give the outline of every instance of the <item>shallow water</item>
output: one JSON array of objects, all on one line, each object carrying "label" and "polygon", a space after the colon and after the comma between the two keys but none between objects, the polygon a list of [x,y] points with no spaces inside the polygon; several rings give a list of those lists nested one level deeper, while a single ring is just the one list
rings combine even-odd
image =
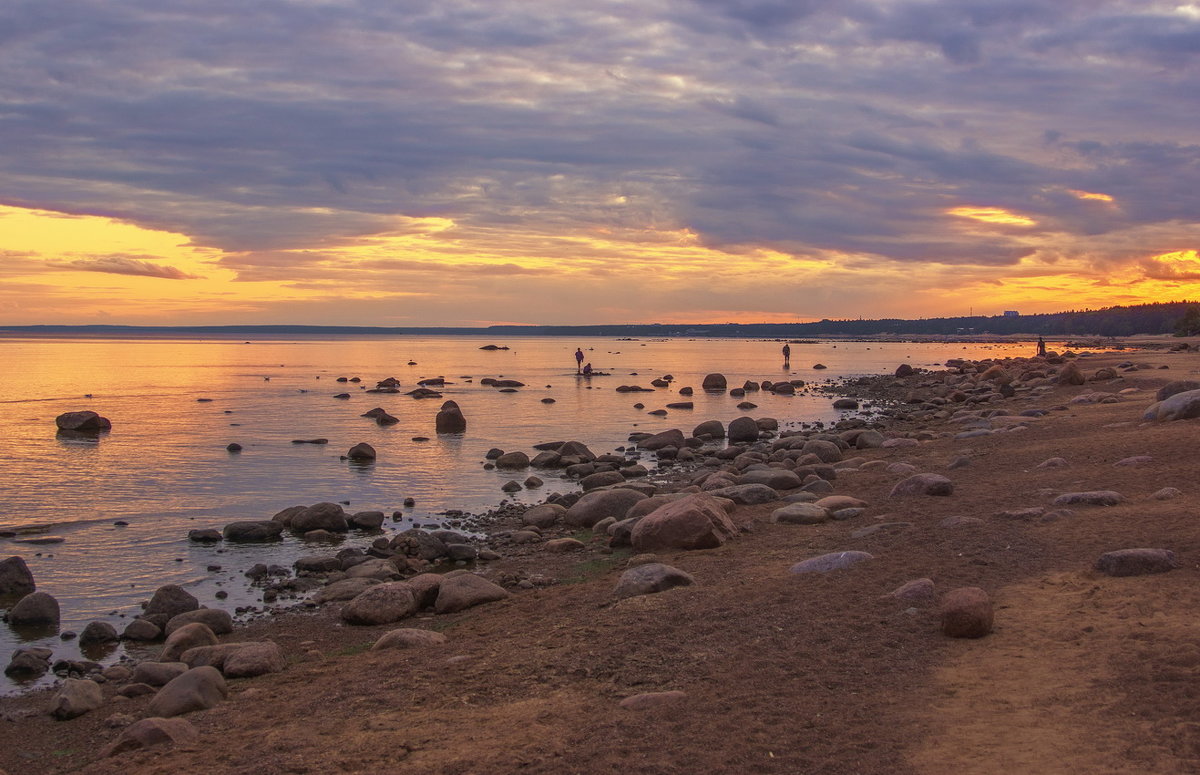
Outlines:
[{"label": "shallow water", "polygon": [[[231,608],[261,602],[241,574],[256,561],[289,565],[297,556],[321,552],[292,539],[269,545],[192,545],[186,531],[242,519],[266,519],[284,507],[326,501],[348,502],[347,510],[402,511],[404,520],[385,524],[388,533],[440,520],[446,509],[480,511],[502,500],[501,484],[527,475],[483,470],[483,454],[490,448],[530,450],[534,443],[578,438],[599,454],[626,444],[629,433],[679,427],[686,432],[705,419],[730,420],[742,414],[776,417],[784,425],[837,419],[830,396],[751,394],[757,410],[737,410],[739,399],[698,390],[705,373],[722,371],[733,388],[747,379],[819,381],[892,371],[899,363],[930,367],[952,357],[1028,354],[1031,346],[839,342],[792,345],[791,368],[783,368],[779,342],[731,340],[641,340],[536,338],[376,337],[304,339],[0,339],[4,368],[0,383],[0,528],[23,531],[17,539],[0,539],[0,556],[21,555],[29,563],[40,590],[56,596],[62,607],[62,629],[78,631],[93,618],[111,621],[120,629],[162,583],[182,583],[205,604]],[[94,410],[113,421],[113,429],[94,440],[64,439],[55,434],[54,418],[63,411]],[[50,633],[17,633],[0,624],[0,665],[22,642],[53,646],[56,658],[77,658],[78,648]],[[422,378],[445,376],[442,400],[363,392],[391,375],[408,391]],[[446,398],[459,402],[469,425],[463,436],[437,436],[433,418]],[[695,408],[657,417],[645,413],[679,399],[678,386],[696,387]],[[538,471],[546,486],[513,496],[529,503],[576,486]],[[360,440],[375,446],[379,461],[367,467],[350,465],[340,457]],[[620,384],[648,384],[665,373],[675,376],[674,388],[648,393],[615,393]],[[595,368],[612,376],[577,377],[573,354],[579,345]],[[514,394],[478,384],[488,376],[521,380],[528,385]],[[360,414],[381,406],[401,422],[384,428]],[[50,546],[19,543],[36,535],[63,538]],[[328,437],[324,446],[291,444],[293,439]],[[367,544],[370,537],[349,537],[341,546]],[[0,677],[0,693],[21,688]],[[230,441],[244,445],[240,454],[225,451]],[[506,345],[510,350],[481,351],[485,344]],[[359,384],[336,382],[339,376],[362,378]],[[402,508],[405,497],[416,498],[416,508]],[[230,594],[224,602],[213,597],[222,588]]]}]

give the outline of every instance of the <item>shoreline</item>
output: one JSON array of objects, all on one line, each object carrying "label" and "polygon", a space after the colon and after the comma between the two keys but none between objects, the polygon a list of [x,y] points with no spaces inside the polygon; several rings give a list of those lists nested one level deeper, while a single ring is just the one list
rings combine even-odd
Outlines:
[{"label": "shoreline", "polygon": [[[946,384],[931,392],[921,386],[922,381],[935,379],[942,372],[917,372],[912,378],[878,377],[858,380],[864,404],[887,400],[891,415],[885,421],[854,419],[844,421],[846,427],[833,429],[844,433],[867,429],[873,423],[884,422],[890,438],[913,440],[913,445],[886,447],[864,447],[846,455],[874,460],[900,462],[898,458],[948,446],[972,448],[987,445],[998,450],[1011,448],[1008,454],[1032,443],[1029,439],[1059,419],[1070,417],[1076,423],[1074,412],[1104,411],[1127,418],[1122,422],[1136,426],[1139,409],[1150,402],[1152,385],[1168,378],[1185,378],[1177,372],[1184,362],[1194,373],[1196,362],[1193,354],[1157,352],[1133,355],[1136,360],[1147,358],[1171,366],[1171,370],[1143,369],[1113,373],[1118,381],[1087,382],[1081,386],[1061,386],[1048,383],[1033,385],[1009,398],[991,399],[991,395],[1001,395],[989,387],[987,393],[966,394],[961,402],[947,394],[936,395]],[[493,514],[488,548],[503,550],[501,558],[491,563],[489,575],[514,596],[510,600],[497,604],[502,608],[536,607],[538,602],[559,593],[569,597],[583,594],[582,587],[603,600],[615,577],[631,555],[627,550],[607,548],[605,538],[590,530],[560,524],[541,532],[543,542],[513,543],[513,534],[522,531],[521,517],[514,508],[501,514]],[[268,637],[287,646],[289,664],[285,672],[234,682],[241,691],[236,696],[249,694],[244,701],[228,701],[211,710],[187,716],[201,718],[200,724],[222,725],[221,717],[231,719],[245,706],[254,705],[254,689],[261,681],[274,693],[295,682],[287,678],[290,671],[317,671],[331,659],[330,651],[346,650],[336,660],[352,662],[356,657],[378,661],[384,657],[361,654],[356,643],[386,631],[387,626],[362,628],[338,626],[335,602],[313,612],[298,611],[282,612],[240,628],[226,640],[239,641]],[[50,692],[0,700],[0,711],[9,720],[0,724],[11,725],[35,741],[61,733],[79,734],[95,743],[116,735],[98,718],[119,710],[121,716],[136,713],[146,702],[141,699],[107,703],[104,707],[70,722],[54,722],[42,714]],[[753,532],[731,540],[719,549],[682,554],[667,552],[665,562],[710,564],[760,562],[740,555],[739,546],[761,533],[806,530],[797,526],[784,526],[763,521],[779,503],[760,505],[738,505],[732,514],[744,524],[754,525]],[[445,632],[447,626],[479,631],[497,627],[496,613],[487,605],[455,614],[415,615],[416,626],[428,625]],[[863,469],[861,464],[853,470],[847,468],[832,480],[833,492],[854,495],[856,489],[883,476],[883,466]],[[1005,414],[974,418],[977,422],[966,424],[953,422],[954,412],[964,406],[981,413],[1040,402],[1049,404],[1042,415]],[[1044,509],[1038,517],[1006,518],[996,528],[1003,532],[1035,531],[1045,525],[1058,529],[1068,528],[1074,517],[1044,523],[1037,520],[1048,512]],[[1112,367],[1131,357],[1128,352],[1065,360],[1048,368],[1076,361],[1089,372]],[[876,526],[904,531],[910,528],[888,528],[890,515],[875,508],[865,516],[855,515],[843,523],[848,527]],[[1121,388],[1138,390],[1110,404],[1100,401],[1072,403],[1072,399],[1099,390],[1116,398]],[[984,513],[1012,494],[1011,488],[978,500],[977,507],[965,509]],[[159,753],[129,754],[127,761],[146,766],[145,772],[157,771]],[[1185,434],[1186,422],[1155,426],[1155,433],[1163,437]],[[580,546],[557,552],[546,548],[553,540],[572,539]],[[948,468],[950,477],[980,475],[970,465],[971,453],[965,468]],[[196,752],[182,748],[164,757],[195,762]],[[406,653],[393,659],[425,660],[431,667],[440,658],[434,655],[410,656]],[[99,771],[122,765],[125,755],[107,762],[94,762]],[[64,766],[88,761],[85,754],[65,757]],[[0,763],[14,772],[19,761],[0,755]],[[821,530],[841,528],[843,522],[823,522]],[[1104,435],[1104,427],[1087,429],[1090,437]],[[544,604],[561,615],[572,616],[548,601]],[[941,460],[940,467],[953,466],[954,460]],[[654,595],[647,596],[643,605],[653,605]],[[990,397],[974,403],[971,399],[986,395]],[[37,771],[55,772],[68,770],[51,768]],[[923,394],[921,402],[907,400]],[[819,435],[816,428],[806,434]],[[586,626],[577,621],[572,627]],[[962,436],[983,430],[989,432]],[[984,420],[990,427],[979,427]],[[1062,403],[1051,403],[1059,397]]]}]

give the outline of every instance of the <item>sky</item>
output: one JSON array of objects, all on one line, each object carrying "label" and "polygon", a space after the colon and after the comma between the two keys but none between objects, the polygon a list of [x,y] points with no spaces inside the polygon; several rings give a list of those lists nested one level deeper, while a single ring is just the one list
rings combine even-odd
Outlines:
[{"label": "sky", "polygon": [[1200,1],[1069,0],[204,0],[10,0],[0,5],[0,324],[226,324],[437,325],[758,322],[1043,312],[1200,297]]}]

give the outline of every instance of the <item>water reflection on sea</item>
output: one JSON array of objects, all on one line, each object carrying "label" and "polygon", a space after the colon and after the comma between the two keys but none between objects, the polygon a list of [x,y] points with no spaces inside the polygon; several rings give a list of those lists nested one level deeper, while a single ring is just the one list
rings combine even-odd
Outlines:
[{"label": "water reflection on sea", "polygon": [[[705,373],[726,373],[731,388],[747,380],[822,380],[892,371],[899,363],[930,367],[951,357],[1026,354],[1030,346],[848,342],[791,345],[791,366],[784,368],[779,342],[731,340],[649,340],[452,337],[375,337],[270,340],[158,339],[0,339],[5,370],[0,376],[0,529],[22,531],[16,538],[0,539],[0,556],[24,556],[39,585],[63,605],[62,629],[78,631],[91,619],[107,619],[121,629],[159,584],[184,584],[206,605],[232,606],[259,603],[241,573],[260,560],[285,565],[313,550],[290,538],[270,546],[190,544],[186,531],[242,519],[266,519],[288,505],[340,500],[350,510],[402,511],[403,521],[385,523],[389,532],[436,521],[445,509],[482,510],[502,500],[501,484],[519,475],[482,469],[483,454],[490,448],[527,450],[538,442],[579,439],[599,453],[624,445],[630,432],[691,428],[705,419],[729,420],[742,414],[776,417],[784,425],[837,419],[830,396],[753,394],[756,410],[738,410],[739,399],[698,389]],[[56,435],[56,414],[91,409],[112,420],[112,431],[93,438]],[[78,648],[50,633],[19,633],[0,625],[0,664],[21,643],[52,645],[57,657],[78,657]],[[423,378],[444,377],[443,399],[416,400],[406,395],[369,394],[365,390],[392,375],[409,391]],[[463,436],[437,436],[433,418],[445,398],[459,402],[469,426]],[[375,465],[354,467],[340,458],[353,444],[364,441],[379,451]],[[678,399],[678,387],[694,386],[694,410],[671,410],[664,418],[646,414]],[[528,503],[575,485],[545,475],[546,486],[510,496]],[[619,384],[642,385],[670,373],[674,387],[650,393],[616,393]],[[514,394],[479,384],[483,377],[505,377],[527,384]],[[573,354],[581,346],[593,368],[611,376],[578,377]],[[360,414],[379,406],[401,421],[385,428]],[[328,438],[327,445],[293,444],[293,439]],[[31,544],[22,540],[61,537],[61,543]],[[480,350],[486,344],[502,344],[508,350]],[[244,447],[235,454],[225,449],[232,441]],[[223,589],[230,597],[219,604],[214,595]],[[370,540],[351,537],[342,546]]]}]

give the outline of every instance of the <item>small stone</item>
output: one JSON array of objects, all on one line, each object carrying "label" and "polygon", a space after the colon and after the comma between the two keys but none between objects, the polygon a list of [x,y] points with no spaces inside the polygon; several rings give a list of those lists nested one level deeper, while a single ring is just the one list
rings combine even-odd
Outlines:
[{"label": "small stone", "polygon": [[818,573],[825,573],[848,568],[859,562],[873,559],[873,555],[860,551],[844,551],[820,555],[797,563],[790,568],[789,572],[795,574]]},{"label": "small stone", "polygon": [[976,587],[963,587],[951,591],[944,596],[939,607],[942,631],[947,637],[962,638],[979,638],[991,633],[993,625],[993,607],[989,596],[983,589]]},{"label": "small stone", "polygon": [[1060,495],[1054,499],[1053,505],[1058,506],[1082,505],[1097,506],[1113,506],[1123,502],[1124,498],[1118,493],[1114,491],[1089,491],[1065,493]]},{"label": "small stone", "polygon": [[933,600],[935,586],[933,580],[926,578],[921,578],[907,582],[889,594],[890,597],[905,602],[924,602]]},{"label": "small stone", "polygon": [[545,550],[552,553],[562,553],[581,550],[586,548],[584,544],[576,539],[567,537],[547,541],[544,545]]},{"label": "small stone", "polygon": [[1171,500],[1182,496],[1184,494],[1179,489],[1172,487],[1165,487],[1154,492],[1150,497],[1155,500]]}]

